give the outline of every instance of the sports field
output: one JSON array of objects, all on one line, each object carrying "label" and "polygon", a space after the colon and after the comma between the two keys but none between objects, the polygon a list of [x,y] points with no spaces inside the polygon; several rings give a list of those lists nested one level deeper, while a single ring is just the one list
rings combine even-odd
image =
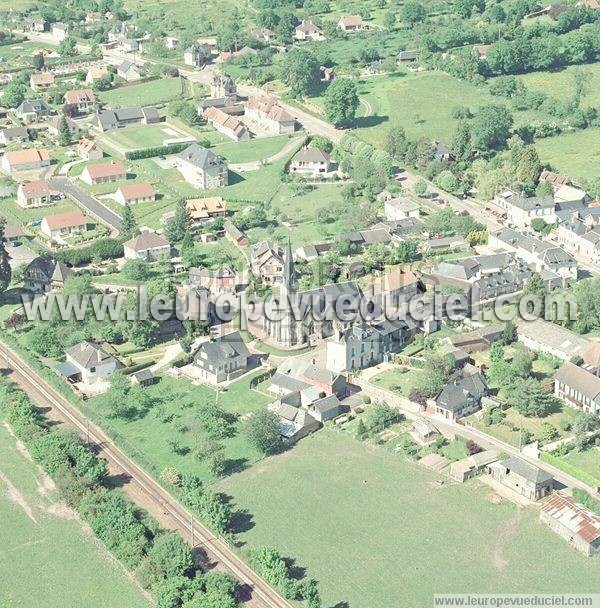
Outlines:
[{"label": "sports field", "polygon": [[64,608],[71,607],[102,608],[143,608],[151,605],[140,589],[108,552],[59,500],[52,483],[28,458],[27,453],[18,448],[15,440],[4,425],[0,424],[0,603],[3,608]]},{"label": "sports field", "polygon": [[537,508],[519,509],[507,501],[497,504],[489,488],[476,481],[463,485],[446,480],[442,487],[435,483],[440,476],[391,452],[367,446],[335,430],[325,429],[301,441],[292,451],[261,462],[247,470],[219,482],[218,487],[252,515],[252,525],[241,536],[245,550],[263,544],[277,547],[284,556],[295,557],[297,567],[307,568],[306,575],[319,580],[324,606],[347,606],[353,608],[424,607],[432,605],[433,592],[589,592],[600,587],[600,573],[597,560],[585,558],[539,522]]}]

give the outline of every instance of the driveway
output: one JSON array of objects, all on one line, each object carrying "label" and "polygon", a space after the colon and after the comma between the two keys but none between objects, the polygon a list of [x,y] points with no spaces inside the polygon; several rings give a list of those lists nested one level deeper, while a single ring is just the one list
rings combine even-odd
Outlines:
[{"label": "driveway", "polygon": [[93,197],[87,192],[77,186],[67,178],[63,177],[55,177],[50,180],[50,186],[54,189],[68,196],[90,214],[114,230],[119,231],[121,223],[121,217],[114,212],[109,208]]},{"label": "driveway", "polygon": [[37,254],[35,253],[25,245],[20,245],[13,247],[7,247],[7,251],[9,255],[10,260],[9,261],[10,266],[13,271],[23,264],[27,264],[37,257]]}]

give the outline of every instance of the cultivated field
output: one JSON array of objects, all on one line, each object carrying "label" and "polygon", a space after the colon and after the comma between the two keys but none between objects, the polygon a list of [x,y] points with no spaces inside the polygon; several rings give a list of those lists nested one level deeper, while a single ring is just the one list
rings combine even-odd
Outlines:
[{"label": "cultivated field", "polygon": [[430,606],[434,592],[588,592],[600,586],[600,573],[595,560],[583,557],[539,522],[537,508],[518,509],[506,501],[494,505],[490,490],[476,481],[463,485],[447,482],[441,487],[434,483],[439,476],[398,455],[367,446],[334,430],[324,430],[304,440],[290,452],[262,461],[252,468],[221,481],[218,486],[252,514],[252,525],[240,536],[247,544],[244,549],[263,544],[275,546],[286,556],[294,556],[297,567],[307,568],[307,575],[319,581],[325,606],[350,606],[354,608],[389,607],[391,598],[401,598],[400,606]]},{"label": "cultivated field", "polygon": [[91,608],[139,608],[151,606],[141,591],[108,552],[57,498],[57,493],[52,484],[16,445],[15,441],[4,425],[0,425],[0,548],[0,606],[8,608],[62,608],[80,606]]}]

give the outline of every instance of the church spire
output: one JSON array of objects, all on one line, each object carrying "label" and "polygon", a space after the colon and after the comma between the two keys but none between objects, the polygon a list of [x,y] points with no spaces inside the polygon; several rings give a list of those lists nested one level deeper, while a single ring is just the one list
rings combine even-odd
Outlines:
[{"label": "church spire", "polygon": [[298,285],[293,258],[290,239],[288,237],[287,247],[284,256],[283,284],[287,289],[289,291],[298,291]]}]

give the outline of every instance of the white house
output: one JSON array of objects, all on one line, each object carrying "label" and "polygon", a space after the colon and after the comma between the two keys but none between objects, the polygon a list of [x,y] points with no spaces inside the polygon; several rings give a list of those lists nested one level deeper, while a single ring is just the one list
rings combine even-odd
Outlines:
[{"label": "white house", "polygon": [[342,16],[338,22],[337,27],[341,30],[345,32],[354,32],[364,30],[367,26],[360,15],[349,15],[345,16]]},{"label": "white house", "polygon": [[292,157],[289,168],[289,173],[307,174],[315,176],[329,174],[334,168],[334,164],[329,153],[315,147],[307,147],[305,146]]},{"label": "white house", "polygon": [[219,188],[228,185],[228,167],[224,160],[206,148],[195,143],[176,155],[176,167],[186,181],[196,188],[203,189]]},{"label": "white house", "polygon": [[388,221],[398,221],[409,218],[419,218],[421,207],[416,203],[408,199],[401,197],[385,200],[384,207],[385,214]]},{"label": "white house", "polygon": [[52,24],[52,36],[55,41],[60,42],[64,41],[69,35],[69,26],[64,23],[57,22]]},{"label": "white house", "polygon": [[114,372],[122,366],[120,362],[114,357],[103,350],[100,346],[93,342],[89,341],[84,341],[66,350],[66,361],[57,367],[59,373],[68,379],[77,382],[81,382],[90,385],[107,380]]},{"label": "white house", "polygon": [[149,231],[145,231],[124,243],[124,257],[127,259],[140,259],[150,261],[154,261],[165,255],[170,257],[171,248],[169,242],[162,236],[154,232]]},{"label": "white house", "polygon": [[86,218],[81,211],[73,211],[49,216],[45,216],[42,220],[40,227],[41,232],[50,238],[58,238],[75,234],[79,234],[87,230],[87,222]]}]

